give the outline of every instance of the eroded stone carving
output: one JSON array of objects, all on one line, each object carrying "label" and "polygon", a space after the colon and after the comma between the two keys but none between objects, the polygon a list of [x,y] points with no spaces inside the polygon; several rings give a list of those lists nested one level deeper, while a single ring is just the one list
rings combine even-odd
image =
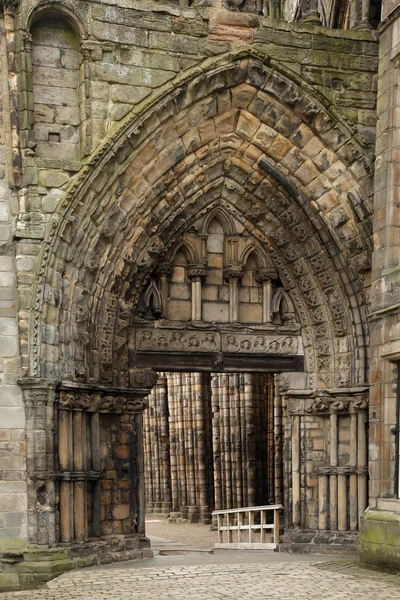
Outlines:
[{"label": "eroded stone carving", "polygon": [[160,330],[147,328],[136,330],[136,349],[143,352],[166,350],[193,352],[230,352],[244,353],[297,354],[299,349],[299,337],[287,335],[283,336],[242,333],[221,333],[213,331],[177,330]]}]

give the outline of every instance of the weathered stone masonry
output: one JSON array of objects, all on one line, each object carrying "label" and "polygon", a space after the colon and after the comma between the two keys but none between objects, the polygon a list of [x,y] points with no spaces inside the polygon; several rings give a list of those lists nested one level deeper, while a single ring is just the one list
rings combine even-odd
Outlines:
[{"label": "weathered stone masonry", "polygon": [[[247,2],[237,8],[230,2],[95,2],[1,2],[1,84],[0,157],[1,225],[0,292],[2,369],[1,424],[0,536],[6,540],[0,580],[5,586],[32,585],[70,567],[149,553],[143,527],[144,493],[141,413],[157,378],[152,370],[215,373],[216,380],[253,371],[277,374],[273,408],[279,449],[274,467],[274,488],[283,491],[286,548],[309,541],[320,548],[354,542],[359,517],[366,505],[366,413],[368,398],[368,340],[367,309],[370,292],[372,185],[378,52],[375,32],[366,29],[366,3],[351,2],[343,23],[328,4],[322,27],[315,2],[301,2],[294,24],[287,22],[295,7],[291,4]],[[202,495],[210,488],[208,463],[200,476]],[[209,497],[190,506],[210,508]],[[347,22],[352,30],[329,29]]]}]

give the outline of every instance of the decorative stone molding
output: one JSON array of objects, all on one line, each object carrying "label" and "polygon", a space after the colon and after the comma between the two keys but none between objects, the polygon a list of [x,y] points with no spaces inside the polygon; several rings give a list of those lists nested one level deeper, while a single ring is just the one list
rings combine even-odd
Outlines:
[{"label": "decorative stone molding", "polygon": [[165,263],[161,263],[158,267],[158,274],[162,279],[162,277],[166,277],[168,279],[171,277],[173,270],[171,263],[167,262],[163,262]]},{"label": "decorative stone molding", "polygon": [[212,352],[266,354],[297,354],[300,350],[299,337],[294,335],[266,335],[262,332],[257,333],[235,332],[221,332],[210,330],[199,331],[194,329],[188,330],[181,330],[140,328],[135,331],[135,349],[142,352],[176,351],[181,352]]},{"label": "decorative stone molding", "polygon": [[71,392],[61,391],[57,408],[64,410],[81,410],[91,412],[124,413],[137,413],[142,411],[147,405],[146,399],[128,398],[121,396],[106,395],[75,392]]},{"label": "decorative stone molding", "polygon": [[257,269],[256,274],[256,281],[261,284],[275,280],[278,278],[278,274],[275,268],[273,267],[267,267],[263,268]]},{"label": "decorative stone molding", "polygon": [[0,9],[6,10],[12,12],[16,12],[19,7],[20,1],[21,0],[0,0]]},{"label": "decorative stone molding", "polygon": [[231,265],[227,265],[224,269],[224,279],[228,282],[232,280],[239,281],[243,276],[243,270],[242,265],[236,264],[229,264]]},{"label": "decorative stone molding", "polygon": [[368,397],[367,388],[356,388],[353,390],[350,389],[346,390],[326,390],[323,392],[288,390],[285,394],[287,401],[288,414],[292,415],[318,415],[347,414],[359,412],[366,412],[368,408]]},{"label": "decorative stone molding", "polygon": [[206,277],[207,273],[207,267],[202,264],[189,264],[187,268],[187,274],[189,278],[190,279],[196,281],[200,281]]}]

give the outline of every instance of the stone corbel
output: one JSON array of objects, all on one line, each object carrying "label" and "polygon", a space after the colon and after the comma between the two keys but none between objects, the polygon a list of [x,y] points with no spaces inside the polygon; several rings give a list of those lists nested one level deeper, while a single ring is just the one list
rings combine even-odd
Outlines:
[{"label": "stone corbel", "polygon": [[239,282],[243,275],[243,271],[242,266],[236,263],[232,263],[225,267],[224,272],[224,277],[225,281],[229,284],[229,321],[232,323],[238,322],[239,318],[238,316],[239,302],[239,294],[238,296]]},{"label": "stone corbel", "polygon": [[[274,267],[264,267],[266,268],[257,269],[256,274],[256,281],[262,285],[263,291],[263,323],[272,323],[272,281],[278,278],[278,275]],[[293,319],[294,321],[294,314]]]},{"label": "stone corbel", "polygon": [[201,321],[202,317],[202,304],[201,297],[202,281],[206,276],[207,272],[207,268],[204,264],[200,263],[201,264],[192,264],[188,265],[187,270],[187,274],[192,283],[192,316],[191,314],[192,321]]}]

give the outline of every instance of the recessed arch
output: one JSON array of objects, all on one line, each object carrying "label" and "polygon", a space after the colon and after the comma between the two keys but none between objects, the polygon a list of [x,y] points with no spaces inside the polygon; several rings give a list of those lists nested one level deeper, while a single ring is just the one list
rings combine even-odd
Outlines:
[{"label": "recessed arch", "polygon": [[[51,288],[52,277],[67,270],[75,278],[80,268],[84,270],[93,340],[97,340],[96,327],[104,310],[113,312],[118,323],[120,291],[129,289],[132,306],[158,259],[166,256],[188,223],[193,223],[202,211],[220,198],[230,205],[233,217],[239,216],[249,229],[265,243],[271,238],[274,262],[280,261],[283,281],[298,278],[298,294],[303,322],[307,320],[307,301],[315,322],[311,328],[322,327],[325,320],[335,334],[349,336],[346,348],[357,344],[364,351],[366,330],[363,315],[363,288],[358,274],[368,262],[369,242],[364,223],[357,222],[347,197],[349,192],[356,192],[360,203],[367,203],[369,163],[356,132],[310,92],[307,86],[299,87],[295,75],[284,72],[268,58],[263,61],[246,51],[206,60],[201,70],[197,68],[165,86],[149,101],[136,107],[113,137],[97,151],[71,184],[58,208],[48,240],[51,250],[43,259],[43,280],[37,282],[38,307],[43,302],[43,281]],[[54,309],[63,323],[73,319],[74,294],[69,292]],[[231,106],[218,112],[220,82],[230,91]],[[156,261],[146,249],[149,239],[158,236],[163,250]],[[187,138],[180,137],[171,125],[178,116],[190,125]],[[204,126],[214,130],[212,144],[201,136]],[[313,267],[312,284],[301,273],[308,263]],[[106,226],[107,212],[113,206],[113,232]],[[47,365],[47,344],[38,340],[42,348],[42,362]],[[291,118],[291,132],[285,137],[280,130]],[[364,333],[355,335],[355,324],[361,321]],[[40,362],[32,357],[32,374]],[[103,290],[101,298],[93,294],[93,289]],[[273,104],[275,117],[267,112]],[[156,132],[151,123],[160,123]],[[318,141],[319,151],[315,156],[315,145]],[[85,256],[77,249],[85,247]],[[125,187],[121,194],[122,175]]]},{"label": "recessed arch", "polygon": [[213,220],[217,220],[220,224],[225,234],[235,234],[235,225],[231,215],[230,215],[224,210],[220,208],[222,207],[217,207],[205,216],[202,227],[202,233],[206,235],[209,231],[210,225]]},{"label": "recessed arch", "polygon": [[71,7],[61,2],[46,2],[35,6],[27,15],[25,23],[25,29],[30,32],[32,28],[38,22],[44,19],[57,22],[61,19],[64,19],[77,35],[80,42],[86,38],[87,36],[86,28],[83,21],[76,11],[72,10]]}]

